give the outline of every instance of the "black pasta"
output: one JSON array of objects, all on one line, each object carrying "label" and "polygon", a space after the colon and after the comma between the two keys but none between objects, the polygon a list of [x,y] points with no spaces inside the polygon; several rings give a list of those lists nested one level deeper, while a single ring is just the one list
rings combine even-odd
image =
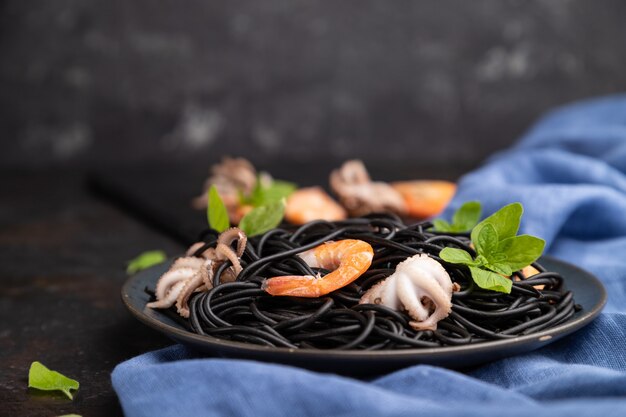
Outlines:
[{"label": "black pasta", "polygon": [[[190,317],[187,326],[196,333],[234,341],[286,348],[379,350],[451,346],[512,338],[537,332],[557,325],[569,319],[579,307],[574,302],[572,292],[564,290],[562,277],[554,272],[547,272],[539,263],[532,264],[540,273],[527,278],[519,271],[515,272],[511,294],[506,294],[477,288],[465,266],[444,263],[437,255],[445,247],[457,247],[476,255],[466,234],[451,235],[433,232],[429,221],[406,226],[398,218],[388,215],[376,215],[337,222],[315,221],[298,228],[288,227],[275,229],[249,240],[241,261],[243,269],[235,282],[220,283],[220,276],[230,264],[226,261],[215,273],[213,290],[194,295],[190,301]],[[437,330],[416,331],[409,326],[410,317],[406,313],[375,304],[358,304],[365,291],[394,272],[398,263],[415,254],[425,254],[442,263],[452,280],[462,288],[453,294],[451,315],[439,322]],[[342,239],[358,239],[368,242],[375,249],[371,267],[353,283],[320,298],[274,297],[260,288],[266,278],[282,275],[307,275],[324,274],[328,271],[308,266],[297,254],[327,241]],[[198,253],[215,244],[215,234],[209,230],[204,236],[206,244]]]}]

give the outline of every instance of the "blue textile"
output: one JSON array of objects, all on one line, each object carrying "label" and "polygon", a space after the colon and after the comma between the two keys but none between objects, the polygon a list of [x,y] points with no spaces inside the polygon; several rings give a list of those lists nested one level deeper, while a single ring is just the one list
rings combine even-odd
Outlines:
[{"label": "blue textile", "polygon": [[196,358],[193,352],[180,345],[145,354],[118,365],[112,376],[113,384],[127,416],[254,416],[258,417],[329,416],[530,416],[626,416],[626,96],[616,96],[565,107],[544,118],[513,148],[494,156],[481,168],[463,177],[447,215],[464,201],[479,199],[487,214],[508,203],[520,200],[525,208],[522,231],[546,238],[549,253],[593,272],[603,281],[609,291],[609,301],[604,313],[588,327],[547,347],[534,352],[493,362],[467,374],[430,366],[417,365],[367,382],[329,374],[321,374],[291,367],[240,360]]}]

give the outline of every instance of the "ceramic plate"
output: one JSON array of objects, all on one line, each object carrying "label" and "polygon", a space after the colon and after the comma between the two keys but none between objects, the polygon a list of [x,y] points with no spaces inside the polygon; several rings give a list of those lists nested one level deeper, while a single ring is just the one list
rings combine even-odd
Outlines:
[{"label": "ceramic plate", "polygon": [[379,351],[349,351],[276,348],[231,341],[198,335],[189,331],[178,321],[158,310],[154,310],[144,307],[150,298],[145,289],[153,289],[160,275],[168,269],[169,264],[156,266],[129,278],[122,288],[122,299],[128,309],[140,321],[175,340],[207,355],[223,357],[251,359],[293,365],[316,370],[355,375],[378,374],[420,363],[437,365],[452,368],[467,368],[498,359],[538,349],[578,330],[590,323],[600,312],[606,303],[607,295],[602,283],[593,275],[571,264],[549,257],[544,257],[539,261],[546,269],[560,273],[565,279],[565,287],[574,292],[574,301],[582,306],[582,310],[574,314],[568,321],[550,329],[533,334],[510,339],[485,342],[471,345]]}]

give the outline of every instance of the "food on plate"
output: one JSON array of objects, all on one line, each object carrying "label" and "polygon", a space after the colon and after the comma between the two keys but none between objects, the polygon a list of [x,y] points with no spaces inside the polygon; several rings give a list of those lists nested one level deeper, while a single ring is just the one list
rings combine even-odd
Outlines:
[{"label": "food on plate", "polygon": [[322,278],[319,272],[315,275],[281,276],[270,278],[264,282],[262,288],[270,294],[276,296],[320,297],[345,286],[354,281],[368,269],[372,262],[373,252],[372,246],[364,241],[351,239],[336,241],[327,241],[314,248],[298,254],[298,255],[309,267],[325,269],[331,271]]},{"label": "food on plate", "polygon": [[211,186],[215,186],[228,211],[229,217],[232,223],[238,223],[242,216],[241,209],[241,195],[247,195],[252,192],[257,182],[257,171],[251,163],[243,158],[233,158],[225,157],[220,163],[216,164],[211,167],[211,174],[205,182],[203,192],[192,201],[192,206],[197,209],[206,209],[207,205],[207,195]]},{"label": "food on plate", "polygon": [[360,304],[377,304],[384,305],[395,310],[405,310],[412,319],[409,324],[414,330],[436,330],[438,322],[449,315],[452,309],[452,293],[454,288],[458,291],[460,287],[452,282],[449,275],[440,263],[424,254],[419,254],[411,257],[397,265],[393,274],[373,286],[361,297]]},{"label": "food on plate", "polygon": [[416,180],[414,181],[404,181],[391,183],[391,186],[401,195],[405,202],[407,214],[412,217],[419,218],[428,218],[439,215],[447,206],[456,192],[456,184],[446,181],[422,180]]},{"label": "food on plate", "polygon": [[[157,283],[154,300],[148,307],[167,308],[162,311],[184,317],[190,330],[198,334],[240,342],[293,349],[331,349],[380,350],[453,346],[514,338],[548,329],[566,321],[581,307],[575,304],[572,293],[564,288],[564,278],[557,273],[545,270],[537,261],[546,243],[537,237],[517,234],[523,212],[520,203],[507,205],[476,224],[477,202],[461,206],[452,224],[454,232],[440,232],[430,220],[406,225],[394,214],[377,214],[338,221],[313,221],[300,226],[275,227],[253,236],[244,236],[240,230],[230,229],[222,233],[205,233],[206,240],[193,245],[186,256],[176,261]],[[172,299],[180,300],[185,287],[187,298],[174,309]],[[471,230],[456,231],[471,224]],[[259,215],[256,220],[264,224],[264,219]]]},{"label": "food on plate", "polygon": [[373,213],[392,213],[400,215],[406,214],[407,208],[401,194],[388,184],[383,182],[373,182],[370,177],[363,163],[358,160],[351,160],[344,163],[340,168],[333,171],[330,176],[330,184],[331,188],[351,216],[361,216]]},{"label": "food on plate", "polygon": [[298,188],[293,184],[283,181],[275,180],[266,172],[258,173],[255,167],[244,158],[226,158],[212,167],[210,177],[206,180],[202,194],[191,202],[195,209],[206,209],[209,190],[215,186],[223,201],[231,224],[238,224],[244,216],[255,208],[276,202],[286,197],[286,221],[299,225],[315,220],[339,221],[349,216],[356,217],[374,213],[387,213],[423,219],[438,215],[444,210],[455,193],[456,184],[446,181],[424,180],[401,181],[389,184],[381,181],[372,181],[363,162],[359,160],[350,160],[331,172],[329,181],[331,190],[339,199],[339,204],[320,187]]},{"label": "food on plate", "polygon": [[[212,289],[214,284],[213,278],[215,273],[227,260],[230,265],[220,273],[219,282],[233,282],[242,269],[240,259],[245,249],[247,238],[245,234],[237,228],[231,228],[221,233],[213,245],[208,245],[204,242],[197,242],[189,248],[185,257],[178,258],[172,265],[168,271],[162,275],[156,285],[155,294],[156,301],[150,303],[146,306],[153,308],[170,308],[175,302],[177,311],[182,317],[189,317],[188,299],[193,293]],[[234,243],[238,244],[235,250],[230,246]]]},{"label": "food on plate", "polygon": [[346,210],[334,200],[320,187],[309,187],[296,190],[287,198],[285,212],[285,219],[292,224],[301,225],[316,220],[339,221],[347,218]]}]

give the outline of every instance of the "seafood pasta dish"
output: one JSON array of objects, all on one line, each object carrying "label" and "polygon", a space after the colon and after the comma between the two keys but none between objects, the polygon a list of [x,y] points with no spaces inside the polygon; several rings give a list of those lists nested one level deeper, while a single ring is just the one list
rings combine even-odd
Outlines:
[{"label": "seafood pasta dish", "polygon": [[536,237],[518,234],[522,213],[522,205],[513,202],[479,222],[478,202],[467,202],[455,215],[452,224],[438,219],[405,224],[394,212],[371,213],[338,220],[312,220],[299,225],[281,224],[258,233],[251,232],[252,219],[242,220],[237,227],[210,228],[158,280],[148,307],[176,317],[190,330],[198,334],[252,344],[297,349],[330,349],[379,350],[435,347],[472,344],[530,334],[556,326],[569,319],[580,307],[575,302],[572,293],[564,289],[564,277],[543,268],[537,261],[544,249],[544,241]]}]

